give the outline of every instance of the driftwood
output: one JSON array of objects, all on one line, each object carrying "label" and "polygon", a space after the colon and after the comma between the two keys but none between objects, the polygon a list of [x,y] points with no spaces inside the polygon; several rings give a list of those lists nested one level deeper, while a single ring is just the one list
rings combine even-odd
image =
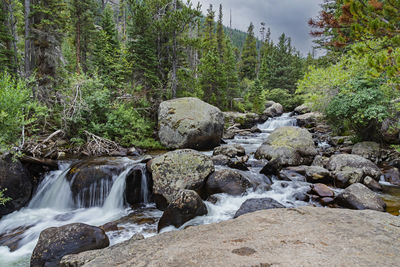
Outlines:
[{"label": "driftwood", "polygon": [[22,163],[26,163],[38,165],[43,165],[52,168],[58,168],[58,164],[56,160],[46,159],[38,158],[27,156],[23,156],[19,159]]},{"label": "driftwood", "polygon": [[84,131],[87,137],[87,142],[85,146],[86,153],[92,156],[109,155],[113,152],[121,151],[121,147],[115,142],[98,136],[94,134],[87,131]]}]

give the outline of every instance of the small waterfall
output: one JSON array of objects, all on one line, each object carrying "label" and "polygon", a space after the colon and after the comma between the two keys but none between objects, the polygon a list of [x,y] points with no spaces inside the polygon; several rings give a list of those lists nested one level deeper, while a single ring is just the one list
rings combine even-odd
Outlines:
[{"label": "small waterfall", "polygon": [[278,128],[286,126],[297,126],[297,122],[296,118],[291,117],[291,113],[286,113],[282,115],[283,116],[273,118],[269,118],[265,123],[258,125],[258,128],[264,132],[269,133],[273,131]]}]

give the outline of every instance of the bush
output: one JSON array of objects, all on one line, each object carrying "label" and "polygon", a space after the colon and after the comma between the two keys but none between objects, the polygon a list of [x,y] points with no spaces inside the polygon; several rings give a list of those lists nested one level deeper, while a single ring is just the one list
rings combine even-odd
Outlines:
[{"label": "bush", "polygon": [[21,80],[16,80],[7,73],[1,73],[0,78],[0,146],[6,147],[18,145],[16,144],[22,140],[22,131],[23,127],[28,128],[25,130],[31,134],[36,131],[37,124],[40,117],[43,117],[46,112],[44,107],[39,105],[37,102],[32,100],[32,91],[27,86],[25,82]]},{"label": "bush", "polygon": [[264,92],[266,100],[271,100],[275,102],[279,103],[283,106],[285,111],[292,111],[298,106],[302,104],[303,104],[303,100],[301,96],[291,94],[288,90],[277,88],[275,89],[269,90]]},{"label": "bush", "polygon": [[353,130],[362,140],[372,140],[378,138],[378,129],[382,121],[389,116],[389,104],[380,88],[381,81],[377,79],[370,81],[360,78],[354,78],[348,82],[332,100],[326,108],[326,116],[330,123],[339,131]]}]

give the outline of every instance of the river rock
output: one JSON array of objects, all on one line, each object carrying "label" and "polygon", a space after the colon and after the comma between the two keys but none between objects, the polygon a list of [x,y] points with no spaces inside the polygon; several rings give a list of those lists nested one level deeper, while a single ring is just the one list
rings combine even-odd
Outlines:
[{"label": "river rock", "polygon": [[316,166],[303,166],[305,170],[305,175],[307,179],[308,182],[313,183],[330,183],[332,179],[331,180],[331,175],[329,171],[326,169],[322,167]]},{"label": "river rock", "polygon": [[391,184],[400,186],[400,172],[398,168],[390,168],[392,169],[385,170],[384,173],[384,177],[385,181],[391,183]]},{"label": "river rock", "polygon": [[221,155],[212,156],[212,160],[215,166],[216,165],[221,165],[226,166],[228,163],[230,159],[230,158],[224,155],[220,154]]},{"label": "river rock", "polygon": [[351,184],[360,183],[363,181],[364,173],[362,169],[360,169],[349,167],[343,167],[342,170],[338,171],[334,171],[332,172],[334,177],[335,183],[336,186],[340,188],[345,188]]},{"label": "river rock", "polygon": [[321,113],[317,112],[310,112],[312,113],[308,113],[301,115],[297,116],[297,125],[301,127],[311,128],[316,126],[318,123],[323,117],[323,116]]},{"label": "river rock", "polygon": [[283,114],[283,107],[281,104],[273,102],[274,101],[268,101],[270,102],[266,104],[266,108],[263,113],[264,116],[269,117],[275,117],[279,116]]},{"label": "river rock", "polygon": [[379,144],[375,142],[361,142],[356,144],[355,144],[352,149],[352,154],[355,154],[370,160],[373,162],[377,163],[380,159],[381,155],[381,149]]},{"label": "river rock", "polygon": [[12,199],[4,205],[0,205],[0,218],[3,216],[13,212],[20,209],[26,205],[30,199],[32,192],[32,187],[33,187],[30,175],[26,169],[19,160],[12,159],[11,155],[7,155],[0,159],[0,191],[5,189],[4,196]]},{"label": "river rock", "polygon": [[271,133],[267,138],[266,142],[261,145],[256,152],[255,156],[258,160],[263,158],[269,160],[279,159],[282,166],[295,166],[305,164],[311,164],[317,152],[311,134],[306,129],[302,129],[297,127],[288,126],[279,128]]},{"label": "river rock", "polygon": [[160,104],[158,113],[159,131],[159,138],[161,143],[166,147],[172,149],[192,148],[195,149],[207,149],[216,147],[220,144],[224,129],[224,115],[219,109],[196,98],[188,97],[165,101]]},{"label": "river rock", "polygon": [[385,211],[386,204],[379,196],[364,185],[360,183],[355,183],[348,187],[336,197],[335,202],[341,206],[352,209],[356,209],[360,210],[369,209],[379,211]]},{"label": "river rock", "polygon": [[234,170],[226,169],[221,169],[223,170],[218,170],[211,174],[206,183],[206,191],[208,195],[211,195],[221,193],[226,193],[230,195],[241,195],[245,193],[252,185],[248,179],[239,172]]},{"label": "river rock", "polygon": [[[111,185],[114,177],[119,175],[126,167],[126,162],[121,158],[93,158],[91,159],[79,161],[72,165],[66,176],[67,181],[71,182],[71,190],[75,203],[78,203],[82,207],[101,206],[104,202],[105,198],[92,198],[95,196],[107,195],[109,190],[111,190],[111,186],[103,186],[108,183]],[[105,189],[108,192],[104,192]]]},{"label": "river rock", "polygon": [[192,219],[197,216],[201,216],[207,214],[207,209],[204,203],[200,197],[195,191],[191,190],[182,190],[177,194],[175,199],[172,201],[164,212],[158,223],[158,232],[162,229],[168,226],[172,225],[178,228],[188,221]]},{"label": "river rock", "polygon": [[370,189],[373,191],[378,191],[378,192],[383,190],[382,186],[377,181],[372,178],[368,176],[364,178],[363,183],[365,185]]},{"label": "river rock", "polygon": [[281,208],[285,208],[285,206],[283,205],[271,198],[259,198],[255,199],[249,199],[244,202],[236,213],[235,212],[234,218],[236,218],[245,214],[250,213],[257,211],[271,209]]},{"label": "river rock", "polygon": [[305,104],[303,104],[295,108],[294,112],[301,115],[301,114],[305,114],[311,112],[311,110],[309,106]]},{"label": "river rock", "polygon": [[200,193],[208,176],[214,171],[214,165],[210,157],[207,156],[194,150],[187,149],[183,150],[178,150],[166,153],[153,159],[151,165],[153,181],[153,192],[156,203],[160,209],[165,208],[167,204],[174,200],[176,194],[183,189],[193,190]]},{"label": "river rock", "polygon": [[[241,216],[234,220],[230,220],[219,223],[191,227],[184,230],[165,233],[142,240],[129,241],[102,250],[85,252],[75,255],[68,256],[68,261],[63,258],[62,267],[78,266],[73,265],[76,259],[82,260],[87,259],[85,267],[112,266],[257,266],[357,266],[398,266],[398,253],[400,249],[400,225],[398,217],[385,213],[370,210],[362,211],[343,209],[333,209],[309,207],[264,210]],[[232,252],[240,249],[250,251],[256,251],[250,256],[242,256]]]},{"label": "river rock", "polygon": [[373,162],[358,155],[348,154],[339,154],[337,155],[333,155],[330,159],[327,165],[327,169],[334,171],[340,171],[345,170],[351,168],[362,170],[364,177],[369,176],[378,181],[382,173],[380,170]]},{"label": "river rock", "polygon": [[224,112],[225,122],[226,125],[232,126],[236,124],[242,129],[246,129],[251,128],[260,121],[260,117],[258,114],[254,113],[249,113],[229,112]]},{"label": "river rock", "polygon": [[31,267],[54,266],[58,266],[62,257],[66,255],[79,253],[85,251],[104,248],[109,246],[109,240],[105,232],[101,228],[80,223],[76,223],[58,227],[54,227],[48,228],[41,232],[38,242],[31,257],[30,265]]},{"label": "river rock", "polygon": [[324,184],[313,184],[315,185],[311,185],[312,193],[316,194],[317,195],[322,198],[326,197],[330,197],[330,198],[334,197],[334,193],[329,187]]},{"label": "river rock", "polygon": [[214,156],[219,155],[224,155],[230,158],[233,158],[239,156],[243,156],[246,154],[245,151],[244,147],[238,144],[234,144],[230,145],[223,145],[215,148],[213,152],[213,154]]}]

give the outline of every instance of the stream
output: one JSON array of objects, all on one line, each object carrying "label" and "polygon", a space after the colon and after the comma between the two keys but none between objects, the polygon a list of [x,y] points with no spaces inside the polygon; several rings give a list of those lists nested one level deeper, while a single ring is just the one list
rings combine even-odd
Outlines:
[{"label": "stream", "polygon": [[[143,234],[146,238],[157,234],[157,222],[163,213],[156,209],[154,203],[148,203],[149,192],[142,190],[140,195],[144,201],[142,205],[132,208],[127,206],[124,200],[125,183],[128,173],[133,169],[139,169],[143,172],[141,188],[147,188],[146,165],[137,161],[127,158],[121,158],[119,164],[123,165],[124,172],[114,176],[111,182],[105,182],[100,185],[100,190],[90,189],[90,206],[86,207],[73,200],[70,183],[64,178],[71,167],[71,162],[59,162],[59,170],[51,172],[41,182],[28,206],[4,217],[0,221],[0,241],[5,239],[16,245],[12,250],[7,246],[0,246],[0,266],[29,266],[30,256],[38,240],[41,231],[50,227],[55,227],[78,222],[97,226],[101,226],[109,222],[118,221],[118,230],[107,232],[111,245],[116,244],[128,239],[137,233]],[[269,197],[288,207],[295,207],[309,205],[319,206],[319,204],[297,200],[297,195],[307,193],[310,183],[298,181],[280,181],[272,177],[267,177],[259,173],[262,167],[250,167],[250,171],[241,171],[249,180],[258,185],[256,190],[250,190],[243,196],[232,196],[225,194],[217,194],[215,204],[205,201],[208,211],[207,215],[194,218],[186,223],[178,229],[171,227],[164,228],[162,232],[178,230],[191,225],[209,224],[231,219],[244,201],[251,198],[262,198]],[[243,146],[250,158],[248,162],[250,166],[256,166],[254,157],[254,153],[272,131],[282,126],[296,126],[296,119],[288,113],[279,117],[270,119],[257,126],[262,132],[244,136],[237,136],[231,140],[225,140],[229,144],[239,144]],[[229,167],[217,165],[216,169],[227,168]],[[202,152],[211,156],[213,151]],[[400,195],[394,202],[400,203]]]}]

